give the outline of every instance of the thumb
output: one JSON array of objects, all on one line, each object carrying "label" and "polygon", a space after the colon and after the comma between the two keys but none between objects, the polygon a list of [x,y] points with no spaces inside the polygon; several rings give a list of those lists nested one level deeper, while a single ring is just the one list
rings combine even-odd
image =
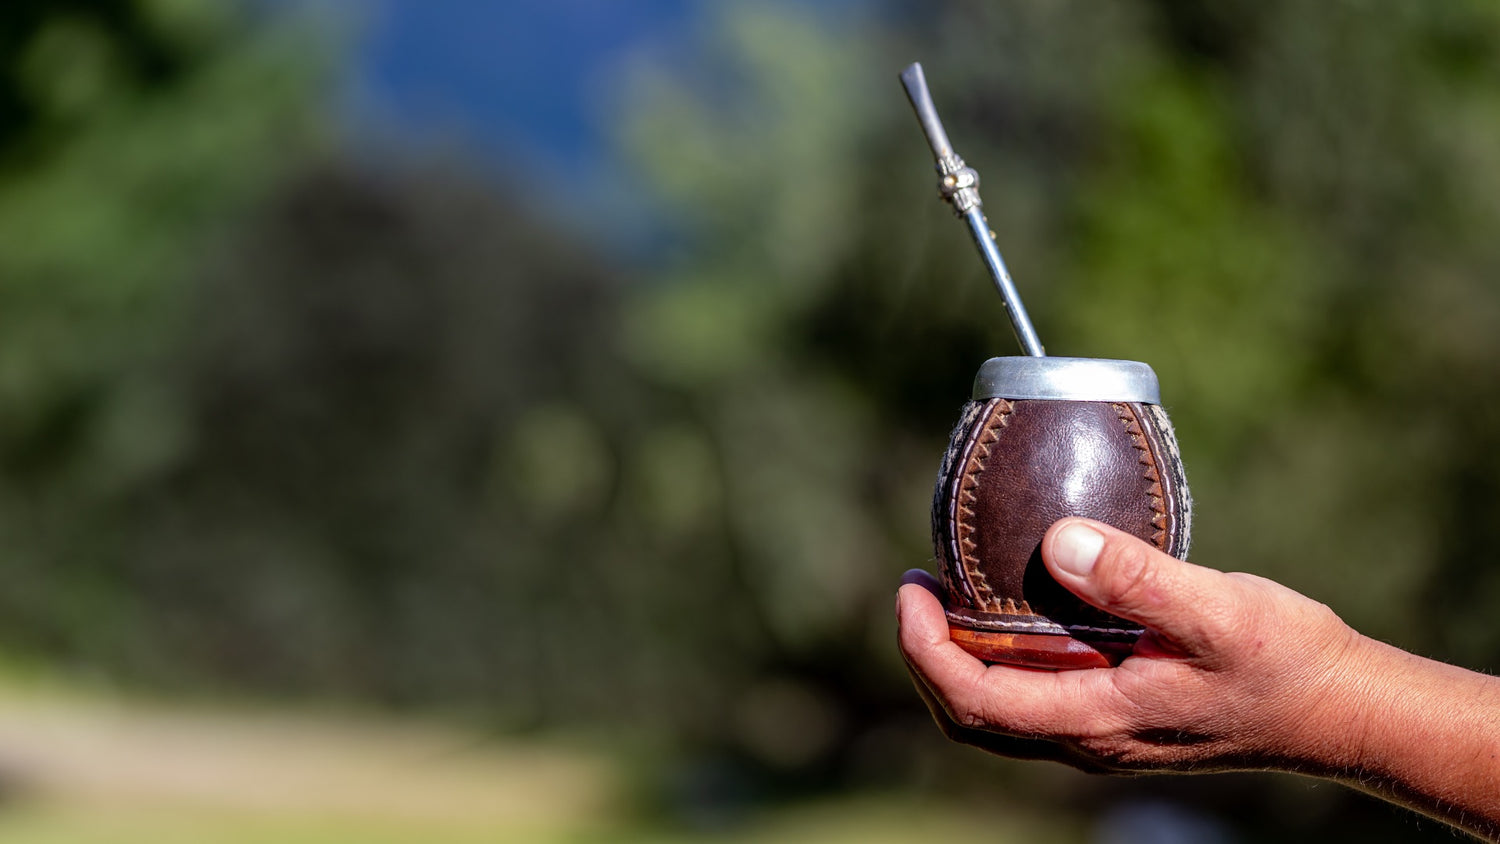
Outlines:
[{"label": "thumb", "polygon": [[1187,654],[1200,655],[1226,634],[1241,586],[1224,573],[1176,559],[1156,549],[1131,534],[1092,520],[1069,518],[1055,523],[1043,538],[1042,550],[1044,560],[1053,578],[1088,603],[1113,614],[1142,624]]}]

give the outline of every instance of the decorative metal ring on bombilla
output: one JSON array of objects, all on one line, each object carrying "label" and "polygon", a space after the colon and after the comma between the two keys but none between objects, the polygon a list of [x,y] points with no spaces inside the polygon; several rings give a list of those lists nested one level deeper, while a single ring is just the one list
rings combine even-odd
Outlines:
[{"label": "decorative metal ring on bombilla", "polygon": [[1024,357],[992,357],[981,366],[941,464],[933,501],[933,537],[946,595],[945,606],[952,639],[984,661],[1053,669],[1100,667],[1116,664],[1129,654],[1143,629],[1082,602],[1050,577],[1040,559],[1040,542],[1050,524],[1065,516],[1087,516],[1130,532],[1169,554],[1185,558],[1190,538],[1191,507],[1181,459],[1170,421],[1161,406],[1157,376],[1147,364],[1134,361],[1052,357],[1045,354],[981,210],[978,175],[954,151],[935,111],[920,64],[912,64],[900,76],[936,160],[940,193],[965,223],[1002,297]]}]

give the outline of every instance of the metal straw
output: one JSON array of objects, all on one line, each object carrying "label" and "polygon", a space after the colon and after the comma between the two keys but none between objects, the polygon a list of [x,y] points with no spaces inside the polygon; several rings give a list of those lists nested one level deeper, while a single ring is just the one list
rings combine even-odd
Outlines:
[{"label": "metal straw", "polygon": [[943,199],[951,203],[957,215],[965,221],[997,288],[1001,295],[1018,341],[1028,356],[1045,357],[1045,353],[999,251],[983,213],[978,190],[979,179],[976,171],[966,165],[953,149],[934,107],[920,63],[913,63],[899,75],[933,153],[940,176],[939,191]]}]

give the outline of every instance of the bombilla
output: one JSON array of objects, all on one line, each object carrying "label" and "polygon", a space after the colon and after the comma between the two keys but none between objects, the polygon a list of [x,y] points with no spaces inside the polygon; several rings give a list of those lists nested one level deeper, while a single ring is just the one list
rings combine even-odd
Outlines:
[{"label": "bombilla", "polygon": [[966,165],[953,149],[933,104],[920,63],[913,63],[899,75],[934,156],[940,177],[939,190],[941,197],[952,205],[957,215],[964,220],[987,268],[1002,298],[1018,341],[1028,356],[1045,358],[1045,352],[1011,278],[981,209],[982,205],[978,192],[979,178],[976,171]]}]

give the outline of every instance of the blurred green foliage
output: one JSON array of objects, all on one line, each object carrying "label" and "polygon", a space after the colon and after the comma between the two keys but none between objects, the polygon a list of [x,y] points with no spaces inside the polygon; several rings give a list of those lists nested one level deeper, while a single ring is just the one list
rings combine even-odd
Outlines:
[{"label": "blurred green foliage", "polygon": [[126,519],[131,500],[181,456],[186,436],[182,406],[188,399],[170,377],[191,270],[230,221],[258,195],[289,138],[310,138],[306,109],[313,62],[295,45],[273,36],[233,37],[231,16],[208,4],[79,2],[11,4],[3,14],[4,65],[0,67],[0,470],[0,536],[5,537],[3,622],[13,646],[28,642],[49,651],[115,657],[114,646],[150,613],[121,577],[119,538],[108,524]]},{"label": "blurred green foliage", "polygon": [[[835,783],[957,783],[958,757],[938,755],[890,645],[889,594],[900,570],[928,559],[926,507],[937,458],[978,363],[1014,351],[1001,310],[961,229],[934,200],[927,156],[894,74],[921,57],[952,137],[984,177],[988,216],[1052,353],[1148,360],[1160,374],[1198,503],[1195,561],[1269,575],[1327,602],[1363,631],[1483,670],[1500,666],[1500,579],[1487,538],[1500,498],[1500,14],[1492,4],[1061,2],[898,4],[856,20],[740,3],[715,12],[693,54],[640,56],[621,76],[620,141],[670,234],[648,262],[598,254],[526,204],[522,189],[475,178],[463,161],[377,160],[344,150],[317,114],[325,63],[294,33],[189,2],[12,4],[0,19],[0,578],[0,625],[7,647],[161,686],[347,696],[481,714],[506,727],[588,723],[670,737],[698,767],[660,771],[662,792],[693,803]],[[1307,831],[1375,828],[1338,812],[1359,804],[1267,785],[1212,797],[1252,816],[1270,800]],[[984,774],[1057,800],[1075,781],[987,768]]]}]

